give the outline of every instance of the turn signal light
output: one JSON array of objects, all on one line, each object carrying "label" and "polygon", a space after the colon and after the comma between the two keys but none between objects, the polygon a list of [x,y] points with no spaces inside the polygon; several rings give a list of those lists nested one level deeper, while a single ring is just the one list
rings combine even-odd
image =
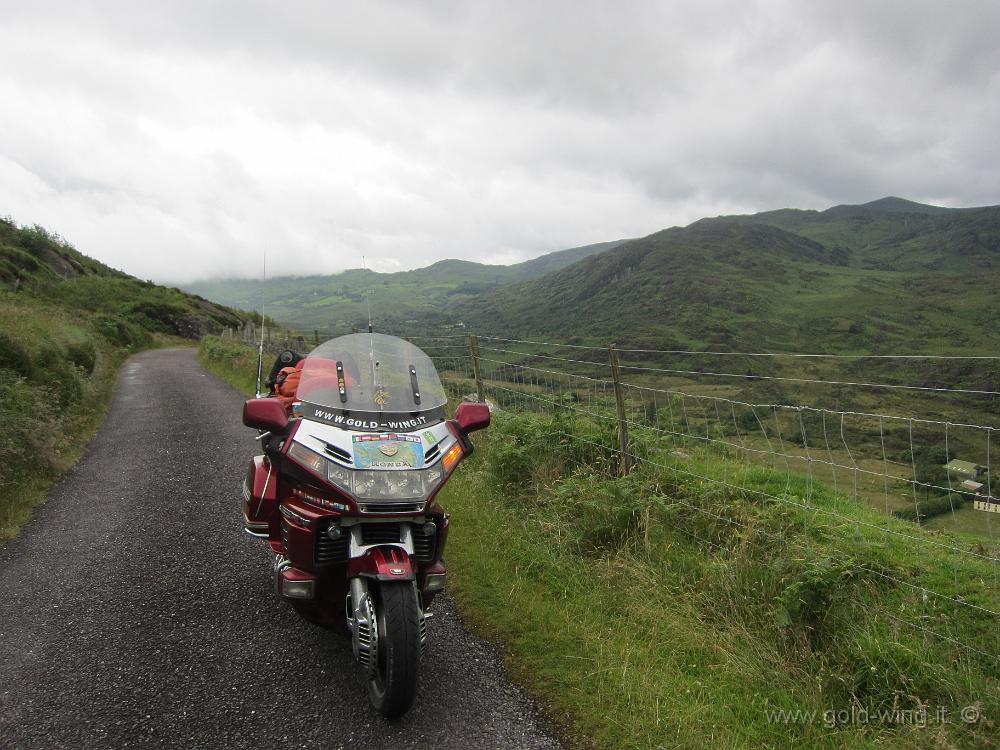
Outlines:
[{"label": "turn signal light", "polygon": [[443,591],[446,587],[447,575],[446,573],[432,573],[427,575],[425,585],[425,591],[428,593]]},{"label": "turn signal light", "polygon": [[292,599],[315,599],[315,578],[311,575],[302,571],[289,568],[279,574],[276,581],[278,592],[281,596]]},{"label": "turn signal light", "polygon": [[450,471],[460,458],[462,453],[462,449],[460,444],[456,442],[444,455],[442,461],[444,467],[446,471]]}]

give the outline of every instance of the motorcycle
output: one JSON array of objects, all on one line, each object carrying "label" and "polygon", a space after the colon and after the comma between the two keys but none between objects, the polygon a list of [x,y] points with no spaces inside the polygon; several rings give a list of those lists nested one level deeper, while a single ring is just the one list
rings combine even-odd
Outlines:
[{"label": "motorcycle", "polygon": [[274,592],[310,621],[349,634],[354,656],[361,667],[371,705],[388,719],[402,716],[413,704],[422,654],[426,648],[431,603],[446,587],[447,569],[442,559],[450,519],[435,499],[460,462],[474,451],[468,434],[490,425],[490,411],[484,403],[461,403],[451,420],[444,417],[447,397],[431,358],[406,340],[378,333],[359,333],[329,340],[315,349],[297,363],[301,371],[290,414],[279,398],[269,397],[246,400],[243,410],[243,424],[258,430],[263,452],[251,460],[243,487],[243,512],[246,532],[267,542],[273,555]]}]

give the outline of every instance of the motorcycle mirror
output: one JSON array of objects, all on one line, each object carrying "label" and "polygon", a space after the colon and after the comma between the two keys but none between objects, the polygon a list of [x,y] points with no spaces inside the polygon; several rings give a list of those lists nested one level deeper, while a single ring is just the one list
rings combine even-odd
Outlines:
[{"label": "motorcycle mirror", "polygon": [[464,402],[459,405],[455,414],[455,420],[464,432],[468,433],[488,427],[490,424],[490,414],[489,407],[484,403],[480,403]]},{"label": "motorcycle mirror", "polygon": [[279,433],[287,429],[288,423],[288,418],[285,408],[280,400],[275,398],[258,398],[247,400],[244,405],[242,421],[246,426],[262,430]]}]

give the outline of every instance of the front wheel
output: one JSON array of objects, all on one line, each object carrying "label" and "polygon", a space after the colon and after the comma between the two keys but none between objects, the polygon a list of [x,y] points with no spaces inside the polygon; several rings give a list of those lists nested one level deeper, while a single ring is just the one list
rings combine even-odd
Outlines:
[{"label": "front wheel", "polygon": [[416,589],[412,582],[383,582],[380,586],[379,595],[375,604],[378,635],[377,662],[370,674],[367,685],[370,702],[384,717],[391,719],[398,718],[407,712],[412,704],[416,693],[421,651],[420,614]]}]

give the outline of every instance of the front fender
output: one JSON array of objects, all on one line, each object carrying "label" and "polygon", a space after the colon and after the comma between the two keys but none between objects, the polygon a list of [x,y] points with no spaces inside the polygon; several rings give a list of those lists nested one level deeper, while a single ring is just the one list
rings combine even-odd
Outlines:
[{"label": "front fender", "polygon": [[408,553],[403,547],[395,545],[380,545],[365,550],[363,554],[350,560],[348,568],[348,574],[351,579],[358,576],[373,578],[382,581],[406,581],[415,580],[415,573]]}]

